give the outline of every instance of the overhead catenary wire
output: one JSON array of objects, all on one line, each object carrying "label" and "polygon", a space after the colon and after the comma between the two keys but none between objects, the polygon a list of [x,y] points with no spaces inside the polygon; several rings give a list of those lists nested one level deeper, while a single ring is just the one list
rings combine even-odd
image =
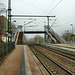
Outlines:
[{"label": "overhead catenary wire", "polygon": [[21,0],[25,2],[23,3],[27,3],[29,5],[42,11],[46,11],[33,4],[31,4],[31,3],[24,0]]},{"label": "overhead catenary wire", "polygon": [[[59,24],[60,26],[60,28],[58,29],[61,29],[62,26],[62,30],[65,30],[68,25],[68,29],[71,29],[69,28],[71,23],[74,24],[75,24],[74,20],[75,22],[75,15],[73,15],[66,18],[64,18],[56,23]],[[59,30],[59,31],[60,31],[60,30]]]},{"label": "overhead catenary wire", "polygon": [[28,27],[35,27],[39,25],[31,25],[29,26],[25,26]]},{"label": "overhead catenary wire", "polygon": [[[63,1],[61,0],[52,8],[52,10],[51,11],[46,14],[49,15],[59,4]],[[42,22],[43,19],[38,23],[38,24]],[[52,1],[52,3],[53,3],[53,2]]]},{"label": "overhead catenary wire", "polygon": [[55,20],[50,27],[50,28],[55,24],[56,20],[55,18]]},{"label": "overhead catenary wire", "polygon": [[[46,12],[47,11],[43,10],[35,5],[30,3],[30,2],[25,1],[27,0],[21,0],[25,2],[24,3],[30,4],[29,5],[34,7],[42,11]],[[57,7],[62,0],[57,4],[56,4],[52,10],[47,14],[49,14]],[[51,2],[52,4],[48,6],[48,7],[52,5],[55,0],[54,0]],[[48,8],[47,7],[47,9],[48,9]],[[42,21],[41,20],[41,22],[42,22]],[[40,22],[39,21],[39,23],[40,23]]]},{"label": "overhead catenary wire", "polygon": [[[61,20],[62,21],[58,21],[57,24],[61,25],[59,26],[65,26],[61,28],[64,29],[66,29],[66,26],[70,26],[70,23],[73,23],[75,20],[75,19],[71,19],[72,16],[72,18],[75,17],[74,15],[71,16],[66,18]],[[65,22],[64,23],[64,21],[65,21]],[[62,22],[63,22],[63,23],[62,24]],[[74,22],[74,24],[75,24],[75,23]]]},{"label": "overhead catenary wire", "polygon": [[[26,1],[27,0],[21,0],[25,2],[24,3],[30,4],[29,5],[34,7],[42,11],[46,12],[47,11],[43,10],[35,5],[31,3]],[[55,1],[53,0],[51,3],[53,3]],[[59,4],[58,2],[57,6]],[[49,7],[49,6],[48,5],[48,7]],[[47,7],[47,9],[48,9],[48,8]],[[53,10],[53,9],[52,8],[52,10]]]},{"label": "overhead catenary wire", "polygon": [[[56,23],[59,24],[61,27],[62,25],[62,30],[66,29],[66,26],[70,26],[71,23],[75,24],[74,20],[75,22],[75,15],[71,15],[73,16],[70,16],[59,21]],[[65,22],[64,23],[64,21],[65,21]],[[63,22],[63,23],[62,24],[62,22]]]},{"label": "overhead catenary wire", "polygon": [[52,4],[53,4],[55,0],[53,0],[45,10],[42,14],[44,14],[46,11],[47,13],[47,11]]},{"label": "overhead catenary wire", "polygon": [[35,19],[31,21],[23,25],[27,25],[31,23],[37,19]]},{"label": "overhead catenary wire", "polygon": [[62,0],[58,2],[52,9],[47,15],[51,13],[62,1]]},{"label": "overhead catenary wire", "polygon": [[11,20],[34,20],[34,18],[11,18]]},{"label": "overhead catenary wire", "polygon": [[[49,14],[60,4],[62,0],[56,5],[55,6],[48,14]],[[65,26],[64,25],[64,27],[65,27]]]},{"label": "overhead catenary wire", "polygon": [[75,17],[75,15],[73,15],[66,18],[63,18],[63,19],[57,22],[57,23],[61,23],[62,22],[70,19],[74,17]]}]

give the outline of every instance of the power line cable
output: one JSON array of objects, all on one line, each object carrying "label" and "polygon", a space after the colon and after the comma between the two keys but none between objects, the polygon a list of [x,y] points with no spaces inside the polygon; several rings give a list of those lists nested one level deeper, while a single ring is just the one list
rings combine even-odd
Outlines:
[{"label": "power line cable", "polygon": [[74,16],[75,18],[75,15],[73,15],[69,17],[68,17],[61,20],[56,23],[64,22],[62,21],[66,20],[71,19],[72,16],[73,19]]},{"label": "power line cable", "polygon": [[[48,11],[48,7],[45,11],[32,4],[24,0],[23,1],[28,4],[41,10],[45,12],[46,12],[47,9]],[[57,4],[56,4],[52,10],[47,14],[49,14],[60,4],[62,0]],[[53,4],[54,0],[53,0],[51,4]],[[50,7],[52,5],[47,6]],[[41,22],[40,20],[39,24]]]},{"label": "power line cable", "polygon": [[54,2],[56,0],[53,0],[50,4],[45,10],[43,13],[44,14]]},{"label": "power line cable", "polygon": [[[51,13],[62,1],[62,0],[61,1],[54,6],[54,7],[47,15]],[[43,21],[38,22],[41,23]],[[42,20],[43,20],[43,19],[42,18]]]},{"label": "power line cable", "polygon": [[[58,3],[58,4],[54,6],[54,8],[47,14],[49,14],[60,4],[62,0]],[[45,13],[48,8],[44,11]],[[54,1],[54,0],[51,2],[53,3]],[[51,6],[50,4],[48,7]],[[40,23],[40,22],[39,21],[39,23]]]},{"label": "power line cable", "polygon": [[[66,26],[69,25],[70,27],[70,24],[68,24],[69,22],[66,22],[60,25],[61,27],[62,25],[62,30],[66,29]],[[75,21],[75,20],[70,21],[72,22],[73,21]],[[60,29],[60,28],[59,27],[59,29]]]},{"label": "power line cable", "polygon": [[11,20],[33,20],[35,18],[11,18]]},{"label": "power line cable", "polygon": [[25,24],[24,25],[24,26],[29,24],[36,20],[36,19],[33,20]]},{"label": "power line cable", "polygon": [[42,9],[33,4],[30,3],[24,0],[21,0],[25,2],[23,3],[27,3],[29,5],[42,11],[46,11]]},{"label": "power line cable", "polygon": [[[65,25],[69,23],[70,21],[68,21],[66,22],[60,25]],[[73,19],[72,21],[71,19],[71,22],[75,21],[75,19]]]},{"label": "power line cable", "polygon": [[[64,19],[56,23],[60,23],[59,24],[63,26],[64,25],[66,25],[71,24],[69,23],[75,21],[75,19],[72,19],[70,20],[71,17],[73,18],[74,15],[73,15],[69,17],[68,18],[70,19],[65,18],[68,20],[63,23],[61,24],[61,22],[62,21],[63,22],[63,20],[66,20]],[[63,27],[66,28],[66,26]]]},{"label": "power line cable", "polygon": [[55,24],[56,20],[55,18],[55,20],[50,27],[50,28]]},{"label": "power line cable", "polygon": [[54,6],[54,7],[47,15],[51,13],[62,1],[62,0],[61,1]]},{"label": "power line cable", "polygon": [[[53,0],[50,4],[45,10],[42,14],[44,14],[48,9],[54,2],[56,0]],[[41,21],[40,20],[38,24],[42,22],[43,21]],[[42,18],[42,20],[43,20],[43,19]]]}]

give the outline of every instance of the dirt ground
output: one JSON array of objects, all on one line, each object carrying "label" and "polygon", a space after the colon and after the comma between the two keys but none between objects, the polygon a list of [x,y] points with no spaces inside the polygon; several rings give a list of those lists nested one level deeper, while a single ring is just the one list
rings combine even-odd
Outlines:
[{"label": "dirt ground", "polygon": [[16,47],[12,52],[12,54],[11,52],[0,66],[0,75],[19,75],[20,69],[21,58],[22,52],[22,46],[21,45],[17,45]]}]

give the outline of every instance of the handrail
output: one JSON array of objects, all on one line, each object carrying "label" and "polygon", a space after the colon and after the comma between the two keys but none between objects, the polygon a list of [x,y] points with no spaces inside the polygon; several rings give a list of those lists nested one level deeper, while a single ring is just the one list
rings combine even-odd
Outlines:
[{"label": "handrail", "polygon": [[47,29],[46,31],[47,33],[56,44],[56,39],[52,37],[52,36],[48,31]]},{"label": "handrail", "polygon": [[54,31],[53,29],[50,29],[50,32],[54,33],[59,39],[65,43],[66,43],[66,40],[60,36],[55,32]]}]

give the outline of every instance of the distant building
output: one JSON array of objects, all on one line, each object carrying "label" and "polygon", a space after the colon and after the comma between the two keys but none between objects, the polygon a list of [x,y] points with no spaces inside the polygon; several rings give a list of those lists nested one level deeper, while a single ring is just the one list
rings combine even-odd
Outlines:
[{"label": "distant building", "polygon": [[7,17],[1,16],[0,17],[0,43],[2,41],[1,38],[3,34],[6,29],[6,21],[9,21],[5,18]]}]

